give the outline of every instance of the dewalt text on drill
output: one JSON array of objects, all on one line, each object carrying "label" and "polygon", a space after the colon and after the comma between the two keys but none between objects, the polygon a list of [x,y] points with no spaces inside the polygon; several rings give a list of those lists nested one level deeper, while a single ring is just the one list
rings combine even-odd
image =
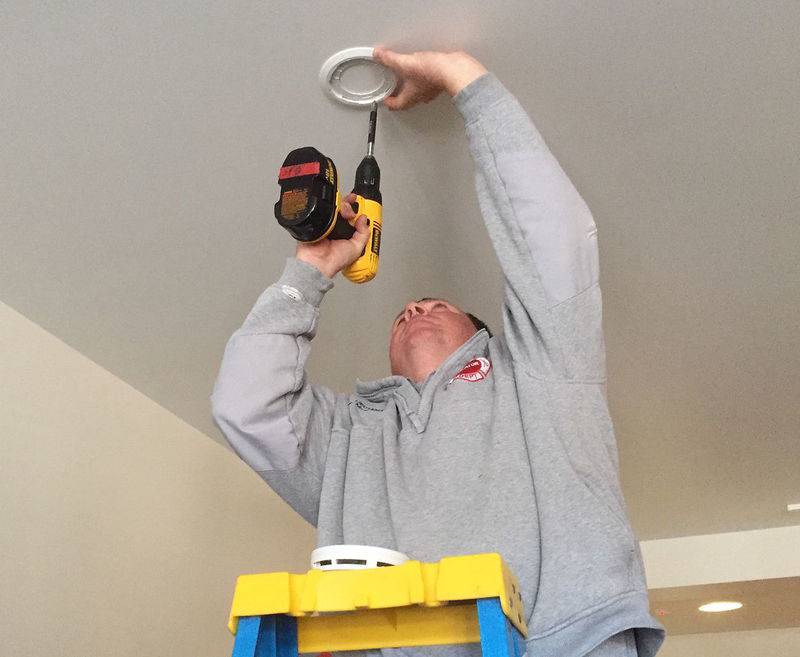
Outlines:
[{"label": "dewalt text on drill", "polygon": [[[355,232],[353,225],[341,216],[338,210],[342,198],[339,191],[337,171],[333,161],[313,147],[308,146],[293,150],[286,157],[279,171],[280,198],[274,207],[275,218],[297,240],[310,243],[326,239],[349,239]],[[380,191],[380,170],[373,153],[377,118],[377,104],[373,103],[370,118],[367,154],[361,161],[356,171],[354,189],[356,200],[352,205],[357,216],[363,213],[369,220],[369,239],[360,257],[342,272],[344,276],[355,283],[365,283],[376,275],[378,267],[382,225],[382,199]]]}]

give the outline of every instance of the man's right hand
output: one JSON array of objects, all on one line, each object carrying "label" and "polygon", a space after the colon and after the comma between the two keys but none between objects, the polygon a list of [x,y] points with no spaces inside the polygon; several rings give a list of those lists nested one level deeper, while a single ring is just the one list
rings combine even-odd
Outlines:
[{"label": "man's right hand", "polygon": [[[366,215],[359,215],[354,225],[356,231],[350,239],[346,240],[341,239],[333,240],[327,238],[314,243],[298,242],[295,257],[314,266],[322,273],[329,278],[333,278],[337,273],[351,264],[360,257],[366,245],[369,235],[368,221]],[[340,203],[339,212],[341,217],[351,222],[356,216],[351,204],[356,201],[356,195],[352,192]]]}]

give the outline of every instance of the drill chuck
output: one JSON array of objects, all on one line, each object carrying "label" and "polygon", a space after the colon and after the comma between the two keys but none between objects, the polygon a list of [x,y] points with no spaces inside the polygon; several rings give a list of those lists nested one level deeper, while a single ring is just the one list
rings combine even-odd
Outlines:
[{"label": "drill chuck", "polygon": [[380,170],[375,157],[371,155],[367,155],[361,161],[356,171],[355,180],[353,191],[358,195],[382,204],[382,199],[380,191]]}]

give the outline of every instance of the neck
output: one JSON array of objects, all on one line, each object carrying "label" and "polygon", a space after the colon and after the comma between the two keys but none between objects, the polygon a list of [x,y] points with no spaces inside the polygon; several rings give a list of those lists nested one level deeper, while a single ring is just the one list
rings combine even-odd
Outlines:
[{"label": "neck", "polygon": [[466,334],[457,338],[449,339],[440,333],[427,336],[405,349],[401,357],[392,361],[392,374],[404,376],[409,379],[416,382],[422,382],[433,372],[439,368],[452,355],[471,339],[476,333]]},{"label": "neck", "polygon": [[444,362],[452,352],[452,350],[440,349],[436,349],[434,344],[426,349],[417,349],[410,355],[409,360],[405,363],[402,371],[398,373],[416,382],[422,382]]},{"label": "neck", "polygon": [[427,340],[409,353],[400,370],[393,373],[402,375],[416,382],[422,382],[432,373],[443,365],[445,361],[465,344],[472,337],[467,335],[465,339],[453,341],[441,340]]},{"label": "neck", "polygon": [[442,357],[437,359],[429,359],[422,362],[414,363],[411,367],[409,373],[405,373],[405,376],[415,382],[420,383],[422,382],[439,367],[446,357]]}]

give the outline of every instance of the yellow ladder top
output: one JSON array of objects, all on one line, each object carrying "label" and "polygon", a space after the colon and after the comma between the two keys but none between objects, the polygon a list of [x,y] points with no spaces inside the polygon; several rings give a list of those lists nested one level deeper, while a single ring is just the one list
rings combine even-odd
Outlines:
[{"label": "yellow ladder top", "polygon": [[239,617],[284,614],[302,618],[321,616],[325,617],[337,612],[366,612],[407,607],[437,608],[484,598],[499,598],[504,614],[523,636],[528,636],[519,583],[499,554],[487,554],[447,557],[435,563],[409,561],[397,566],[337,571],[310,570],[304,574],[281,572],[238,576],[228,626],[231,632],[236,633]]}]

